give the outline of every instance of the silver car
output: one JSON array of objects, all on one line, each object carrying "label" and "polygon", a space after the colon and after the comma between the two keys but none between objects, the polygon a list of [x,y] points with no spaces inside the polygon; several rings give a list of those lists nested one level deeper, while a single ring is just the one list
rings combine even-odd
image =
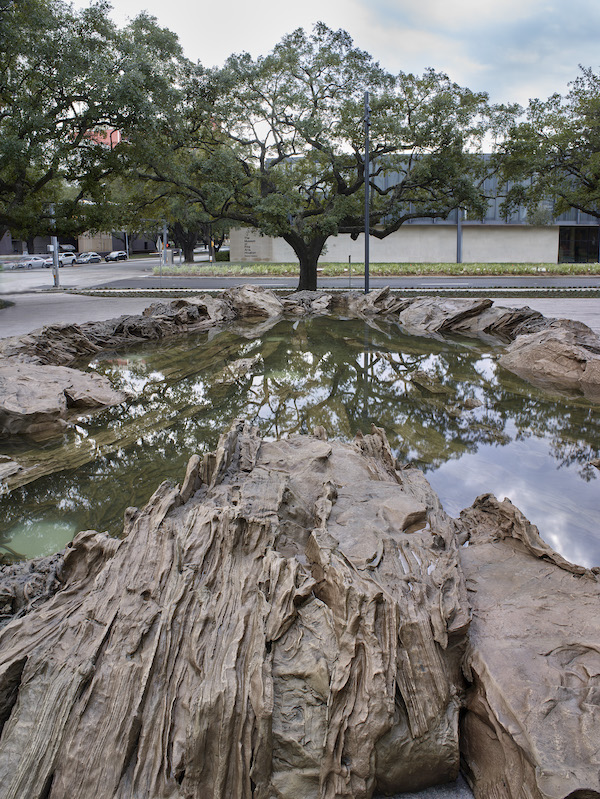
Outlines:
[{"label": "silver car", "polygon": [[84,252],[77,256],[75,263],[79,264],[96,263],[100,263],[102,259],[96,252]]},{"label": "silver car", "polygon": [[28,255],[19,259],[16,263],[16,269],[25,268],[30,269],[32,268],[45,266],[45,257],[38,255]]}]

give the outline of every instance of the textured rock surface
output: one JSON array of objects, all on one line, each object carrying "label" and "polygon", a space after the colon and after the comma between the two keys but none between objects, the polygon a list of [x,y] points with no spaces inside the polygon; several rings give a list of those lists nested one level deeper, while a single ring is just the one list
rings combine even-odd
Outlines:
[{"label": "textured rock surface", "polygon": [[38,558],[30,561],[14,563],[0,567],[0,627],[13,620],[27,613],[57,592],[62,586],[60,577],[63,561],[63,554],[59,553],[48,557]]},{"label": "textured rock surface", "polygon": [[79,358],[89,357],[102,350],[116,349],[142,341],[158,340],[164,337],[203,330],[220,325],[236,318],[236,312],[224,299],[202,296],[152,304],[140,315],[124,316],[104,321],[81,324],[59,324],[44,327],[25,336],[0,340],[0,354],[7,358],[43,364],[68,365]]},{"label": "textured rock surface", "polygon": [[596,573],[568,563],[554,552],[540,539],[538,532],[511,503],[486,494],[461,514],[461,522],[469,537],[469,546],[461,549],[461,560],[474,613],[465,667],[473,684],[468,694],[461,738],[464,759],[476,799],[593,799],[600,796],[600,587]]},{"label": "textured rock surface", "polygon": [[551,388],[580,391],[586,397],[596,401],[600,400],[600,338],[585,324],[568,320],[556,320],[542,331],[518,337],[507,349],[500,359],[502,366],[530,382],[543,388]]},{"label": "textured rock surface", "polygon": [[224,292],[223,297],[224,301],[232,307],[237,317],[241,318],[250,317],[272,317],[283,313],[283,302],[273,292],[251,285],[242,285],[230,289]]},{"label": "textured rock surface", "polygon": [[407,308],[400,313],[400,322],[407,332],[414,333],[442,334],[451,331],[466,319],[470,319],[481,314],[492,306],[492,300],[486,299],[443,299],[432,297],[415,299]]},{"label": "textured rock surface", "polygon": [[459,746],[476,799],[598,799],[600,795],[600,636],[598,571],[570,564],[549,548],[514,506],[485,494],[456,521],[447,517],[423,475],[416,469],[398,469],[381,431],[358,437],[352,445],[326,441],[323,430],[277,442],[262,442],[248,425],[237,421],[213,454],[191,457],[181,487],[163,483],[143,510],[128,508],[122,541],[89,530],[78,535],[62,556],[0,569],[0,616],[9,623],[0,633],[0,785],[10,799],[125,798],[355,799],[418,789],[457,778],[459,751],[458,713],[464,707]]},{"label": "textured rock surface", "polygon": [[484,338],[489,337],[510,341],[523,334],[534,332],[546,328],[550,323],[542,314],[527,307],[516,308],[491,307],[484,310],[476,316],[464,318],[452,324],[452,332]]},{"label": "textured rock surface", "polygon": [[87,373],[67,367],[23,363],[15,359],[0,359],[0,438],[21,435],[43,438],[62,432],[67,423],[69,414],[120,403],[127,398],[123,392],[114,390],[109,380],[101,376]]},{"label": "textured rock surface", "polygon": [[460,663],[469,619],[452,526],[421,474],[413,469],[396,473],[387,444],[377,431],[349,446],[314,436],[261,444],[254,431],[238,422],[213,455],[191,462],[182,489],[163,483],[144,510],[127,512],[127,537],[120,542],[92,532],[80,533],[66,553],[61,573],[64,589],[0,633],[0,779],[4,797],[266,797],[370,797],[376,787],[393,792],[455,779],[458,768],[458,713],[460,702]]}]

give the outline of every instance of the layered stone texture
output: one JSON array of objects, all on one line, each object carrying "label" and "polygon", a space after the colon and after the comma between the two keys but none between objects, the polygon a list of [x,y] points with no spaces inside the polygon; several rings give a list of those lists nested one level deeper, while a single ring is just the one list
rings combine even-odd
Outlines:
[{"label": "layered stone texture", "polygon": [[238,421],[210,457],[191,459],[182,487],[162,484],[143,510],[130,509],[122,542],[91,531],[78,534],[58,571],[62,587],[54,596],[6,626],[0,636],[0,780],[6,797],[270,797],[371,797],[375,789],[390,791],[414,789],[456,778],[459,766],[458,723],[462,682],[460,662],[466,642],[469,614],[454,528],[418,470],[397,471],[384,436],[377,430],[349,445],[324,440],[323,434],[262,443],[253,429]]},{"label": "layered stone texture", "polygon": [[460,522],[469,536],[469,546],[461,549],[461,563],[473,612],[465,668],[471,686],[467,694],[461,737],[464,764],[477,799],[594,799],[600,796],[600,624],[598,618],[600,592],[598,569],[588,570],[565,561],[540,539],[538,532],[508,500],[500,502],[491,495],[479,497],[471,508],[462,512]]}]

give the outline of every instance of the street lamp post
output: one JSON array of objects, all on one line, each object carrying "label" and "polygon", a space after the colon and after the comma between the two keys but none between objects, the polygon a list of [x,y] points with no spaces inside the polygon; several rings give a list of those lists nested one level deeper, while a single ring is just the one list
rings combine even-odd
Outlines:
[{"label": "street lamp post", "polygon": [[[52,269],[53,275],[54,288],[60,288],[59,266],[58,249],[58,240],[56,235],[52,235],[51,240],[53,263],[53,267]],[[55,213],[54,204],[50,204],[50,211],[53,229],[55,226]]]},{"label": "street lamp post", "polygon": [[370,111],[369,100],[369,92],[367,91],[364,96],[364,112],[365,146],[364,179],[365,185],[364,230],[365,241],[364,256],[365,262],[364,266],[365,270],[365,284],[364,293],[369,294],[369,248],[370,226],[370,202],[369,191],[370,171],[369,148]]},{"label": "street lamp post", "polygon": [[458,264],[462,263],[462,215],[463,211],[460,207],[457,210],[457,250],[456,261]]}]

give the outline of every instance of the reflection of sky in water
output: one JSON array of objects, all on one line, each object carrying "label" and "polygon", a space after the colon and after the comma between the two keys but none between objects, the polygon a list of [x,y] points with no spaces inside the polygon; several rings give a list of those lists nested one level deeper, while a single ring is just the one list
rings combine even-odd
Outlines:
[{"label": "reflection of sky in water", "polygon": [[[234,418],[246,418],[256,424],[266,441],[323,426],[331,437],[350,441],[358,430],[369,431],[372,423],[384,428],[394,452],[402,462],[414,460],[425,472],[449,514],[455,516],[482,492],[509,498],[539,528],[543,537],[566,558],[587,565],[600,564],[600,535],[597,531],[598,493],[597,472],[587,464],[599,453],[600,427],[594,407],[580,399],[550,397],[497,369],[494,347],[474,341],[448,342],[401,336],[393,325],[375,331],[362,322],[317,320],[282,321],[255,340],[249,333],[228,331],[141,347],[139,352],[97,356],[89,366],[135,396],[121,406],[96,417],[79,417],[70,437],[71,451],[90,458],[75,472],[67,462],[63,470],[17,491],[0,508],[0,533],[11,535],[24,547],[23,538],[40,539],[45,531],[52,546],[79,528],[120,532],[124,508],[145,503],[162,479],[181,481],[189,455],[214,449],[219,433],[228,428]],[[253,365],[236,373],[237,380],[223,379],[237,359],[251,356]],[[484,404],[474,411],[467,410],[466,401],[475,398]]]},{"label": "reflection of sky in water", "polygon": [[529,438],[521,441],[513,439],[507,446],[483,445],[476,453],[463,455],[460,459],[447,461],[438,468],[427,473],[427,478],[440,498],[445,509],[451,516],[457,516],[462,509],[470,506],[478,494],[491,493],[501,500],[507,497],[533,523],[538,526],[545,540],[568,560],[586,566],[600,565],[600,537],[598,529],[600,498],[597,480],[583,481],[574,468],[558,468],[549,451],[548,441],[542,438]]}]

